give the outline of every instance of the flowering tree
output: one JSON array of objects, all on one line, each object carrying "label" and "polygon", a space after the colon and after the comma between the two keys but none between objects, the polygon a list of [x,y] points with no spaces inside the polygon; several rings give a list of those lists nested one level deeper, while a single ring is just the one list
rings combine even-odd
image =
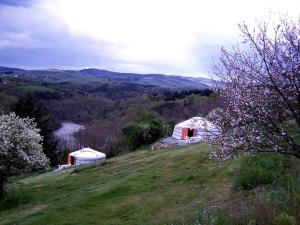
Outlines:
[{"label": "flowering tree", "polygon": [[0,116],[0,200],[3,196],[4,192],[4,183],[6,179],[10,176],[16,175],[22,172],[27,172],[33,170],[43,169],[48,165],[49,161],[42,151],[42,138],[33,120],[26,118],[22,119],[17,116],[13,113],[8,114]]},{"label": "flowering tree", "polygon": [[239,27],[242,34],[244,47],[236,45],[230,50],[221,49],[221,64],[214,67],[215,73],[221,81],[218,88],[222,96],[226,99],[227,107],[222,111],[215,111],[213,116],[215,123],[222,127],[222,131],[215,140],[211,140],[212,144],[218,146],[219,150],[213,153],[216,156],[228,156],[234,153],[242,151],[251,152],[267,152],[271,151],[293,155],[300,158],[300,34],[299,25],[285,18],[281,18],[279,24],[271,29],[267,23],[260,23],[254,30],[250,31],[247,25],[242,23]]}]

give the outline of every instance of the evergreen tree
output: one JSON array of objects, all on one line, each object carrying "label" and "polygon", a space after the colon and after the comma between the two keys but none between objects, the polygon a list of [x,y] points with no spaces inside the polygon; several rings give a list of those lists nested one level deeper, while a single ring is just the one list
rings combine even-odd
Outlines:
[{"label": "evergreen tree", "polygon": [[59,151],[57,146],[58,142],[54,135],[54,130],[58,127],[58,123],[56,119],[46,111],[42,104],[38,102],[36,98],[32,94],[28,93],[26,95],[21,97],[12,107],[12,111],[22,118],[28,117],[34,119],[34,121],[37,125],[37,127],[41,130],[40,133],[43,137],[43,150],[45,154],[50,160],[51,167],[58,164]]}]

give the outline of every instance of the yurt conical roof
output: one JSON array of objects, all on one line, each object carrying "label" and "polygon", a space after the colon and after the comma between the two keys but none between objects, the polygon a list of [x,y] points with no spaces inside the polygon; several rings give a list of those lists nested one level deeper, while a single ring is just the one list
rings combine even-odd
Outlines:
[{"label": "yurt conical roof", "polygon": [[176,126],[184,128],[197,129],[213,129],[216,127],[211,122],[204,118],[200,117],[192,117],[192,118],[182,122],[176,125]]},{"label": "yurt conical roof", "polygon": [[99,159],[106,158],[106,154],[105,154],[101,152],[96,151],[90,148],[83,148],[83,149],[70,153],[70,156],[72,156],[79,159],[87,159],[85,160],[94,159]]}]

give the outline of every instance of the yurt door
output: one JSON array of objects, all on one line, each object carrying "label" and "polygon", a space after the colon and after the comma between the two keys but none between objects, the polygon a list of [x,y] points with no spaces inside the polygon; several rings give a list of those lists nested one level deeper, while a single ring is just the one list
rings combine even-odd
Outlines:
[{"label": "yurt door", "polygon": [[71,156],[71,165],[75,165],[75,157]]},{"label": "yurt door", "polygon": [[188,135],[186,136],[190,137],[193,137],[194,135],[194,129],[188,129]]}]

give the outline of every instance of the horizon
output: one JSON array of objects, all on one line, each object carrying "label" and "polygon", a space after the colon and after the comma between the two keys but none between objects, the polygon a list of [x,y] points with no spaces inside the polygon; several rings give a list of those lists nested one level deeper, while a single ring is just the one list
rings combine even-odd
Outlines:
[{"label": "horizon", "polygon": [[187,75],[177,74],[172,74],[154,73],[145,73],[127,72],[117,71],[109,70],[98,68],[89,67],[73,68],[32,68],[16,67],[10,66],[6,66],[0,65],[0,68],[14,69],[18,69],[28,71],[79,71],[83,70],[92,69],[103,71],[106,71],[114,73],[127,74],[147,75],[154,75],[173,76],[177,76],[191,78],[203,78],[212,80],[213,79],[217,79],[213,77],[209,77],[198,75],[191,75],[185,74]]}]

